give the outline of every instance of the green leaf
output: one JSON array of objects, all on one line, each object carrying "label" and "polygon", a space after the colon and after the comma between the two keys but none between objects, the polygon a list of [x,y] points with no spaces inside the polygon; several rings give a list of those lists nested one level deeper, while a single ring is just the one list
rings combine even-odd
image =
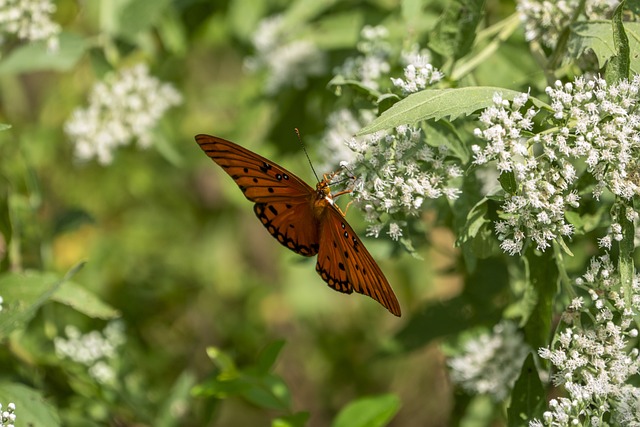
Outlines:
[{"label": "green leaf", "polygon": [[474,0],[455,0],[445,3],[447,6],[430,36],[429,47],[444,57],[458,59],[468,53],[475,40],[478,24],[483,15],[483,9],[484,1]]},{"label": "green leaf", "polygon": [[343,86],[349,87],[360,93],[365,96],[374,99],[379,99],[382,95],[380,92],[365,85],[361,82],[356,80],[345,79],[343,75],[336,75],[327,83],[327,87],[329,88],[333,87],[337,94],[340,94]]},{"label": "green leaf", "polygon": [[523,320],[527,321],[524,327],[526,339],[529,344],[532,348],[538,348],[547,346],[551,332],[551,325],[553,310],[554,299],[558,289],[558,285],[559,272],[554,259],[554,251],[549,248],[539,256],[532,250],[527,251],[525,258],[528,263],[526,289],[525,293],[530,301],[531,311],[530,316],[524,315]]},{"label": "green leaf", "polygon": [[6,124],[0,123],[0,131],[2,131],[10,129],[12,126],[10,124]]},{"label": "green leaf", "polygon": [[53,427],[61,425],[59,417],[55,407],[48,403],[40,392],[19,383],[4,382],[0,382],[0,402],[4,404],[13,403],[16,405],[16,426]]},{"label": "green leaf", "polygon": [[378,396],[365,398],[361,398],[349,404],[341,410],[332,424],[332,427],[379,427],[387,425],[390,420],[395,416],[400,407],[400,399],[394,394],[387,394]]},{"label": "green leaf", "polygon": [[0,293],[4,300],[3,309],[0,313],[0,338],[5,337],[12,331],[23,326],[35,315],[37,309],[50,299],[60,286],[71,277],[82,267],[83,262],[73,268],[62,278],[52,273],[31,272],[21,273],[6,273],[0,277]]},{"label": "green leaf", "polygon": [[629,219],[627,215],[627,209],[632,209],[632,203],[627,206],[624,202],[620,202],[618,206],[617,218],[622,228],[622,239],[618,244],[619,251],[618,268],[620,276],[621,286],[627,308],[633,306],[632,299],[635,291],[633,287],[635,275],[634,257],[635,243],[634,245],[636,235],[635,230],[634,221]]},{"label": "green leaf", "polygon": [[287,386],[281,378],[275,375],[270,374],[260,377],[252,378],[250,382],[251,386],[242,391],[242,395],[250,402],[263,408],[280,410],[285,411],[289,411],[291,406],[291,397]]},{"label": "green leaf", "polygon": [[534,362],[534,357],[531,352],[524,362],[519,376],[512,391],[510,404],[507,410],[508,422],[508,427],[519,427],[528,425],[528,421],[536,418],[541,419],[545,402],[545,391],[539,377],[537,369]]},{"label": "green leaf", "polygon": [[514,172],[512,171],[505,171],[500,174],[498,179],[500,183],[502,188],[508,193],[515,193],[518,187]]},{"label": "green leaf", "polygon": [[223,380],[215,379],[210,379],[196,386],[191,390],[191,394],[197,397],[204,397],[213,396],[219,399],[225,399],[234,396],[238,396],[252,387],[252,384],[245,380],[240,378],[232,378]]},{"label": "green leaf", "polygon": [[[412,125],[424,120],[438,120],[447,117],[452,121],[463,115],[469,115],[477,111],[493,105],[493,96],[497,91],[504,99],[512,100],[522,92],[496,87],[467,87],[464,88],[425,90],[410,95],[397,103],[370,124],[359,131],[356,135],[360,136],[406,124]],[[529,98],[536,106],[549,108],[547,104],[535,98]]]},{"label": "green leaf", "polygon": [[606,70],[606,79],[609,84],[615,83],[623,79],[629,79],[629,73],[630,62],[629,57],[629,41],[624,28],[622,20],[622,15],[625,4],[624,0],[618,6],[613,16],[612,23],[614,46],[616,53],[609,63]]},{"label": "green leaf", "polygon": [[52,296],[52,300],[68,306],[92,318],[109,319],[117,318],[121,315],[116,309],[105,303],[96,295],[75,282],[70,281],[62,283]]},{"label": "green leaf", "polygon": [[171,0],[129,0],[123,7],[118,10],[118,18],[115,22],[114,30],[116,34],[131,39],[140,33],[146,32],[156,25],[165,14],[170,13],[169,7],[171,4]]},{"label": "green leaf", "polygon": [[272,422],[271,427],[304,427],[309,419],[310,414],[307,412],[299,412],[292,415],[285,416],[276,418]]},{"label": "green leaf", "polygon": [[232,358],[221,350],[215,347],[208,347],[206,350],[208,356],[216,366],[221,372],[218,377],[221,378],[234,378],[238,376],[238,371]]},{"label": "green leaf", "polygon": [[[572,25],[572,35],[568,43],[568,50],[570,55],[575,58],[579,58],[586,50],[592,50],[596,56],[600,66],[604,66],[610,59],[616,55],[616,50],[610,21],[581,21]],[[629,50],[635,54],[629,56],[629,65],[631,73],[640,73],[640,56],[636,53],[640,51],[640,23],[636,22],[623,22],[625,34],[628,38]]]},{"label": "green leaf", "polygon": [[280,352],[285,344],[285,340],[279,340],[269,344],[261,353],[255,367],[256,372],[260,374],[267,374],[271,369],[275,363]]},{"label": "green leaf", "polygon": [[79,35],[64,32],[59,35],[59,49],[53,53],[48,50],[45,42],[35,42],[24,45],[10,52],[0,63],[0,75],[5,74],[15,74],[27,72],[44,71],[67,71],[71,69],[75,66],[89,46],[87,40]]}]

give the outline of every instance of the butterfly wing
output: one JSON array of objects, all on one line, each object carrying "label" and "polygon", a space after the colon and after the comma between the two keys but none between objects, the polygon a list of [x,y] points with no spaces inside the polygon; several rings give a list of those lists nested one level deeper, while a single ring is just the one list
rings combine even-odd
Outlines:
[{"label": "butterfly wing", "polygon": [[271,235],[283,245],[297,253],[306,256],[316,255],[319,247],[319,223],[312,211],[311,202],[315,196],[315,190],[299,178],[273,162],[236,144],[218,137],[200,134],[195,137],[197,142],[204,152],[230,175],[243,192],[246,198],[255,203],[254,212]]},{"label": "butterfly wing", "polygon": [[319,245],[319,224],[316,218],[312,214],[309,203],[269,202],[271,203],[256,203],[254,206],[254,212],[271,235],[275,238],[283,245],[295,252],[304,256],[312,256],[318,253]]},{"label": "butterfly wing", "polygon": [[195,137],[196,141],[204,152],[230,175],[243,192],[246,198],[257,203],[281,202],[299,198],[309,199],[311,195],[315,195],[315,190],[299,178],[285,169],[263,157],[227,140],[209,135],[200,134]]},{"label": "butterfly wing", "polygon": [[397,316],[401,316],[401,310],[397,299],[390,285],[381,270],[355,233],[335,206],[328,204],[320,225],[320,243],[316,268],[322,279],[328,283],[330,287],[340,292],[347,293],[357,292],[369,296],[379,302],[393,314]]}]

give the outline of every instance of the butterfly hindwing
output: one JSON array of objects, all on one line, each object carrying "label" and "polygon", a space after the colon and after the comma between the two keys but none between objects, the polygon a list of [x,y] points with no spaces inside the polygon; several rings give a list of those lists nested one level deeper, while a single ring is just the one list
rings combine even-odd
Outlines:
[{"label": "butterfly hindwing", "polygon": [[314,189],[287,170],[263,157],[227,140],[209,135],[200,134],[195,137],[198,144],[204,152],[230,175],[243,192],[246,198],[257,203],[273,202],[305,197],[306,198],[315,193]]},{"label": "butterfly hindwing", "polygon": [[308,200],[301,203],[290,202],[283,202],[257,203],[254,206],[254,212],[271,235],[275,238],[283,245],[295,252],[301,255],[308,256],[312,256],[318,253],[319,245],[319,223],[312,214],[311,206]]},{"label": "butterfly hindwing", "polygon": [[371,297],[388,309],[393,315],[400,316],[401,312],[399,304],[393,291],[381,270],[355,233],[335,206],[329,205],[320,229],[320,244],[316,269],[325,282],[331,287],[339,292],[350,293],[354,291]]}]

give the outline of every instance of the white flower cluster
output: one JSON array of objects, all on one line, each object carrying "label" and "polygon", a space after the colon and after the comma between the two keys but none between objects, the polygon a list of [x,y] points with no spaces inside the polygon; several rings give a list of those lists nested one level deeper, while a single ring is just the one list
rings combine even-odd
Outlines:
[{"label": "white flower cluster", "polygon": [[181,103],[182,99],[180,94],[171,84],[163,83],[149,74],[148,66],[142,64],[131,68],[125,69],[116,74],[110,74],[104,81],[96,83],[89,97],[89,107],[75,109],[65,125],[65,132],[75,145],[75,155],[82,160],[96,158],[102,164],[110,164],[113,160],[114,151],[117,147],[129,144],[136,137],[139,145],[144,149],[152,144],[152,130],[168,109]]},{"label": "white flower cluster", "polygon": [[558,335],[552,347],[539,349],[539,356],[550,361],[556,371],[551,377],[556,386],[561,386],[567,391],[567,397],[552,399],[549,403],[549,410],[543,414],[543,420],[530,421],[530,427],[549,426],[565,426],[584,425],[585,421],[595,426],[600,425],[607,414],[612,417],[609,425],[640,425],[640,388],[633,386],[631,378],[638,374],[640,366],[639,351],[632,342],[636,342],[638,335],[634,318],[640,308],[640,275],[634,278],[632,286],[631,305],[625,303],[624,293],[619,287],[620,279],[608,254],[593,259],[587,272],[575,284],[589,293],[592,304],[585,304],[581,297],[574,299],[562,319],[568,326]]},{"label": "white flower cluster", "polygon": [[17,406],[13,403],[9,403],[4,411],[0,403],[0,427],[15,427],[16,417],[15,411]]},{"label": "white flower cluster", "polygon": [[[509,102],[496,95],[493,106],[485,110],[480,117],[485,129],[476,129],[475,136],[487,142],[485,146],[473,145],[474,164],[482,165],[494,160],[500,173],[513,173],[517,187],[505,195],[502,220],[496,223],[496,230],[503,250],[511,255],[520,253],[527,238],[532,239],[540,250],[545,250],[555,238],[573,235],[574,227],[565,220],[565,213],[572,208],[578,208],[580,199],[575,185],[580,175],[578,170],[585,170],[597,180],[592,195],[597,199],[606,190],[626,200],[640,193],[640,117],[636,99],[640,90],[640,79],[637,75],[631,82],[625,80],[609,87],[604,79],[587,80],[580,78],[564,85],[559,82],[547,89],[554,115],[547,122],[549,129],[528,138],[537,110],[533,107],[521,112],[527,99],[526,93]],[[638,213],[628,212],[630,221],[636,218]],[[601,246],[606,247],[610,242],[606,239],[601,241]],[[619,235],[612,226],[613,239]]]},{"label": "white flower cluster", "polygon": [[555,112],[554,117],[562,127],[559,133],[550,133],[543,136],[542,140],[547,153],[555,152],[558,157],[564,156],[583,159],[586,163],[588,170],[597,181],[593,194],[597,199],[605,188],[614,194],[628,200],[640,194],[640,109],[637,101],[640,90],[640,76],[635,75],[632,81],[625,80],[610,86],[602,77],[588,81],[579,77],[572,83],[561,84],[557,81],[554,87],[548,87],[546,91],[552,101],[551,105]]},{"label": "white flower cluster", "polygon": [[58,47],[58,36],[62,28],[51,19],[56,10],[55,4],[49,0],[0,0],[0,37],[7,35],[14,36],[21,40],[34,41],[38,41],[42,40],[46,41],[49,50],[54,52]]},{"label": "white flower cluster", "polygon": [[418,215],[425,199],[434,199],[444,196],[450,199],[456,199],[460,193],[459,189],[449,185],[449,181],[462,175],[461,167],[446,160],[447,152],[446,147],[432,148],[424,143],[420,129],[400,125],[392,134],[384,135],[377,133],[361,138],[352,138],[346,143],[356,156],[352,162],[342,162],[341,165],[349,175],[359,178],[351,182],[355,202],[364,209],[366,220],[374,225],[369,226],[367,234],[377,237],[384,228],[388,227],[388,234],[397,241],[403,234],[404,217]]},{"label": "white flower cluster", "polygon": [[346,79],[356,80],[365,86],[375,90],[379,90],[382,78],[390,72],[391,67],[388,61],[391,51],[391,44],[387,41],[388,31],[384,26],[365,26],[361,31],[361,39],[357,45],[358,56],[347,58],[343,64],[334,70],[334,74],[341,75]]},{"label": "white flower cluster", "polygon": [[[341,109],[329,115],[324,139],[327,155],[335,165],[338,160],[343,170],[343,177],[356,178],[349,183],[356,203],[364,210],[366,220],[373,225],[368,227],[368,235],[377,237],[384,229],[392,239],[397,240],[404,235],[408,216],[417,217],[426,198],[434,199],[443,196],[452,199],[456,199],[461,191],[449,186],[449,181],[462,175],[460,167],[447,159],[447,147],[433,148],[425,144],[420,129],[401,126],[387,136],[379,133],[360,138],[351,136],[377,116],[373,107],[369,109],[360,109],[355,113],[347,109]],[[419,90],[442,79],[442,74],[430,65],[428,53],[415,45],[408,51],[400,52],[405,67],[405,79],[390,79],[392,48],[388,40],[388,30],[382,26],[365,26],[361,32],[361,39],[357,46],[358,56],[346,58],[342,66],[335,69],[334,73],[348,80],[354,80],[374,91],[379,91],[383,84],[391,82],[402,89],[405,95]],[[347,146],[350,151],[346,152],[341,147]]]},{"label": "white flower cluster", "polygon": [[307,83],[307,77],[323,74],[326,67],[326,59],[324,54],[315,44],[308,40],[293,40],[293,35],[287,33],[291,31],[280,15],[275,15],[260,22],[252,38],[256,54],[246,59],[244,67],[253,72],[266,69],[267,79],[265,90],[268,94],[273,94],[286,87],[303,88]]},{"label": "white flower cluster", "polygon": [[422,52],[417,45],[414,45],[410,51],[402,52],[402,61],[405,65],[404,72],[404,79],[398,78],[391,78],[393,85],[401,89],[404,95],[420,91],[440,81],[445,75],[430,63],[431,57],[428,51],[423,49]]},{"label": "white flower cluster", "polygon": [[[571,22],[575,12],[580,5],[580,0],[561,0],[557,1],[543,0],[518,0],[517,7],[521,19],[525,25],[525,36],[528,41],[540,40],[542,44],[550,48],[555,48],[560,35]],[[586,0],[583,15],[587,20],[610,19],[612,13],[620,2],[619,0]]]},{"label": "white flower cluster", "polygon": [[523,363],[530,350],[524,341],[523,336],[518,330],[516,324],[511,321],[504,321],[494,326],[492,333],[486,333],[474,339],[469,340],[464,346],[463,354],[447,361],[451,371],[450,376],[452,381],[470,393],[491,395],[497,401],[504,400],[509,394],[520,372]]},{"label": "white flower cluster", "polygon": [[115,373],[113,368],[110,363],[117,358],[117,349],[126,342],[122,322],[110,322],[102,332],[94,331],[84,335],[74,326],[70,325],[65,328],[65,334],[67,338],[55,337],[54,344],[57,356],[61,358],[66,358],[89,367],[88,371],[89,375],[97,381],[104,384],[112,383],[115,379]]},{"label": "white flower cluster", "polygon": [[532,119],[538,112],[533,108],[527,109],[524,113],[520,111],[528,99],[527,93],[517,97],[510,103],[498,94],[494,95],[494,106],[488,108],[480,115],[480,121],[485,125],[485,130],[475,129],[475,136],[488,142],[485,146],[473,145],[474,164],[482,165],[495,160],[499,173],[513,173],[518,186],[515,192],[505,194],[505,200],[502,206],[503,220],[497,222],[495,228],[503,250],[511,255],[521,252],[527,237],[531,238],[542,251],[548,247],[551,241],[560,236],[570,236],[573,232],[573,227],[565,221],[565,212],[570,207],[578,207],[579,196],[568,186],[576,180],[576,172],[572,165],[566,161],[551,162],[544,158],[538,157],[528,146],[528,141],[522,133],[531,130],[533,123]]}]

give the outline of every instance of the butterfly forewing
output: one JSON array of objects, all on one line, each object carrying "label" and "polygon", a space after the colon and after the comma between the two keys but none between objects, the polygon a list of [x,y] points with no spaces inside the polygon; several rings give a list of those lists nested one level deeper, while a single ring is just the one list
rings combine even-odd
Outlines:
[{"label": "butterfly forewing", "polygon": [[195,137],[198,144],[204,152],[230,175],[243,192],[246,198],[254,202],[269,202],[289,200],[293,198],[309,197],[315,194],[315,190],[299,178],[280,166],[263,157],[227,140],[213,136],[200,134]]},{"label": "butterfly forewing", "polygon": [[328,205],[325,220],[321,223],[320,236],[320,245],[316,269],[321,276],[333,289],[345,293],[357,292],[371,297],[388,309],[391,313],[397,316],[401,316],[401,310],[394,292],[379,267],[340,212],[332,205]]}]

